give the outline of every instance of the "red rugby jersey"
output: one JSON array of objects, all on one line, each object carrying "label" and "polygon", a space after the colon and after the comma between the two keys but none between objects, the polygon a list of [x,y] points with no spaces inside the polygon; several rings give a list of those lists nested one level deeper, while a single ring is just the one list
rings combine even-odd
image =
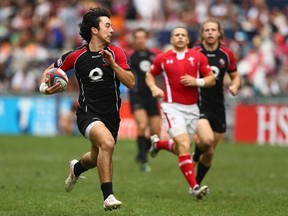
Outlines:
[{"label": "red rugby jersey", "polygon": [[199,72],[204,78],[211,70],[207,60],[206,56],[199,52],[195,51],[191,49],[189,49],[182,53],[177,52],[173,50],[170,50],[162,54],[157,55],[152,64],[150,71],[154,76],[156,76],[163,73],[165,87],[164,92],[164,100],[165,102],[185,104],[186,105],[196,104],[198,99],[198,87],[185,86],[180,83],[180,77],[186,74],[192,76],[196,78],[199,77]]}]

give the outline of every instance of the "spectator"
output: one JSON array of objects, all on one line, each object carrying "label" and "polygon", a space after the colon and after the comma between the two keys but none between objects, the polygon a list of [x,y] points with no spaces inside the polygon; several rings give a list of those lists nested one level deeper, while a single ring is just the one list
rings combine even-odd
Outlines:
[{"label": "spectator", "polygon": [[65,25],[57,14],[57,12],[55,9],[51,9],[50,12],[47,25],[47,37],[49,48],[56,49],[62,49],[64,46],[65,37],[66,37],[64,29],[65,29]]},{"label": "spectator", "polygon": [[[266,43],[267,39],[263,40],[263,32],[267,31],[270,36],[275,37],[273,42],[277,64],[273,65],[271,70],[278,73],[283,63],[282,54],[287,55],[284,47],[287,47],[288,28],[287,15],[287,5],[285,1],[261,0],[239,0],[235,1],[229,0],[203,0],[199,1],[191,0],[171,0],[145,1],[145,7],[143,7],[143,1],[136,0],[98,1],[77,1],[73,0],[57,1],[40,0],[34,1],[23,0],[17,1],[1,0],[0,5],[0,61],[5,62],[5,74],[10,78],[14,65],[17,65],[19,60],[18,56],[26,56],[27,52],[22,52],[26,49],[31,51],[29,55],[33,58],[41,56],[43,62],[50,62],[51,57],[56,56],[64,50],[69,50],[83,44],[81,37],[77,34],[77,29],[75,27],[69,27],[71,23],[78,23],[77,19],[88,9],[93,7],[102,6],[109,8],[113,11],[113,23],[120,22],[122,27],[115,39],[116,43],[125,49],[129,49],[129,42],[128,33],[138,27],[147,27],[147,29],[154,33],[154,45],[161,49],[169,44],[169,33],[172,28],[180,24],[186,25],[193,34],[197,34],[196,27],[200,25],[209,16],[215,16],[219,17],[224,25],[225,34],[228,42],[233,38],[235,33],[240,32],[246,35],[244,40],[234,40],[232,46],[237,49],[237,42],[240,49],[238,62],[247,56],[249,50],[254,36],[259,35],[262,37],[261,44]],[[19,47],[18,40],[26,34],[29,28],[30,34],[28,37],[30,45],[22,45],[22,50]],[[13,46],[13,58],[10,58],[12,54],[9,50],[9,44]],[[264,64],[263,68],[267,67],[265,60],[258,64]],[[35,54],[34,49],[38,49],[37,47],[41,48]],[[275,58],[269,56],[268,61]],[[264,82],[264,75],[260,80]],[[53,19],[49,16],[54,13]],[[46,55],[49,51],[50,56]]]},{"label": "spectator", "polygon": [[21,62],[23,63],[19,64],[19,69],[17,70],[12,78],[11,83],[11,90],[17,92],[32,92],[36,90],[38,86],[37,85],[37,80],[35,75],[31,70],[30,72],[29,64],[31,63],[25,62]]},{"label": "spectator", "polygon": [[77,2],[74,0],[67,0],[62,2],[57,13],[57,15],[60,19],[63,24],[63,32],[65,32],[65,36],[63,35],[65,38],[64,47],[66,48],[70,48],[75,46],[73,44],[75,39],[76,38],[78,37],[78,30],[76,25],[74,24],[79,22],[81,18],[77,7]]},{"label": "spectator", "polygon": [[254,92],[253,83],[252,85],[250,78],[249,80],[247,75],[243,75],[242,78],[242,84],[241,84],[242,86],[239,91],[238,95],[241,99],[246,100],[252,99],[255,95],[255,90]]},{"label": "spectator", "polygon": [[59,118],[59,128],[61,132],[62,133],[68,135],[72,135],[76,133],[76,126],[77,128],[76,121],[76,113],[78,106],[78,102],[76,98],[75,100],[73,100],[68,108],[64,108],[60,111]]},{"label": "spectator", "polygon": [[265,82],[263,84],[262,88],[259,89],[262,96],[279,96],[281,94],[281,90],[280,88],[279,81],[278,83],[276,77],[274,73],[270,72],[271,73],[266,74],[265,78]]},{"label": "spectator", "polygon": [[5,71],[5,67],[4,63],[0,63],[0,92],[7,92],[9,90],[10,82],[7,76],[6,75]]},{"label": "spectator", "polygon": [[265,78],[268,73],[273,71],[273,70],[275,66],[275,58],[274,60],[272,49],[270,49],[270,43],[267,39],[264,43],[260,36],[255,36],[253,39],[253,47],[245,57],[239,61],[238,66],[238,70],[241,75],[247,75],[253,84],[254,88],[258,94],[261,94],[261,89],[262,89],[265,82]]},{"label": "spectator", "polygon": [[280,88],[282,92],[284,95],[288,95],[288,58],[285,63],[282,66],[277,76],[277,80],[280,86]]}]

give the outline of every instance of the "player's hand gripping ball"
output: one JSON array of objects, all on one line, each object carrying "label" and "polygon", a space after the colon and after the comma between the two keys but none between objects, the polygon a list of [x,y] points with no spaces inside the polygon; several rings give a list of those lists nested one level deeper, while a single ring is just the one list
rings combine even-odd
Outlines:
[{"label": "player's hand gripping ball", "polygon": [[67,75],[62,69],[58,68],[51,68],[46,74],[46,82],[48,85],[50,87],[58,83],[62,86],[62,91],[65,91],[67,89],[69,82]]}]

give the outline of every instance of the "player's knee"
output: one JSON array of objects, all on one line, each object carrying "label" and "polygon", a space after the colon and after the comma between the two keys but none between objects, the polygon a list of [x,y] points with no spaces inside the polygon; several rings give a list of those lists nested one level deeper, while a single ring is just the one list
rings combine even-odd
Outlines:
[{"label": "player's knee", "polygon": [[113,138],[106,138],[108,139],[103,139],[105,140],[101,143],[100,147],[102,150],[103,151],[113,151],[115,143]]},{"label": "player's knee", "polygon": [[99,142],[100,141],[96,142],[96,143],[99,150],[100,151],[105,152],[109,152],[113,151],[115,143],[115,142],[113,138],[114,137],[108,137],[103,139]]},{"label": "player's knee", "polygon": [[210,145],[207,143],[200,143],[202,144],[198,147],[202,150],[201,151],[205,152],[209,151],[209,150],[211,146],[212,145]]},{"label": "player's knee", "polygon": [[208,137],[205,137],[201,139],[201,141],[198,146],[199,146],[200,149],[205,152],[208,152],[209,150],[213,145],[213,138],[211,137],[212,138]]},{"label": "player's knee", "polygon": [[174,145],[174,150],[172,151],[174,151],[176,155],[180,155],[189,154],[191,149],[189,143],[178,143],[175,147]]},{"label": "player's knee", "polygon": [[147,123],[146,125],[143,121],[143,123],[139,123],[138,126],[138,133],[142,135],[144,135],[146,131],[147,127]]}]

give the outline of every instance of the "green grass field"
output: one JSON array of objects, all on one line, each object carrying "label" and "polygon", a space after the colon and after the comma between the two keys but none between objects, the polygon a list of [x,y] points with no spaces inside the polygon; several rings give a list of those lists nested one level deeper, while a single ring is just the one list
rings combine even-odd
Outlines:
[{"label": "green grass field", "polygon": [[68,172],[68,160],[75,158],[77,159],[89,148],[90,144],[80,136],[70,137],[63,136],[50,138],[23,136],[0,136],[0,216],[22,216],[26,215],[33,216],[107,215],[138,216],[183,216],[188,215],[223,216],[288,215],[288,174],[287,170],[288,160],[288,148],[250,145],[238,145],[225,142],[218,147],[213,166],[204,182],[210,187],[210,192],[205,199],[200,201],[188,195],[188,186],[179,170],[176,157],[166,152],[160,152],[156,159],[150,159],[153,171],[149,173],[140,173],[138,165],[134,161],[136,146],[133,141],[119,141],[116,147],[114,155],[114,193],[123,203],[123,207],[117,211],[105,212],[102,207],[103,203],[97,171],[91,170],[84,174],[88,179],[79,181],[71,193],[66,193],[63,188]]}]

